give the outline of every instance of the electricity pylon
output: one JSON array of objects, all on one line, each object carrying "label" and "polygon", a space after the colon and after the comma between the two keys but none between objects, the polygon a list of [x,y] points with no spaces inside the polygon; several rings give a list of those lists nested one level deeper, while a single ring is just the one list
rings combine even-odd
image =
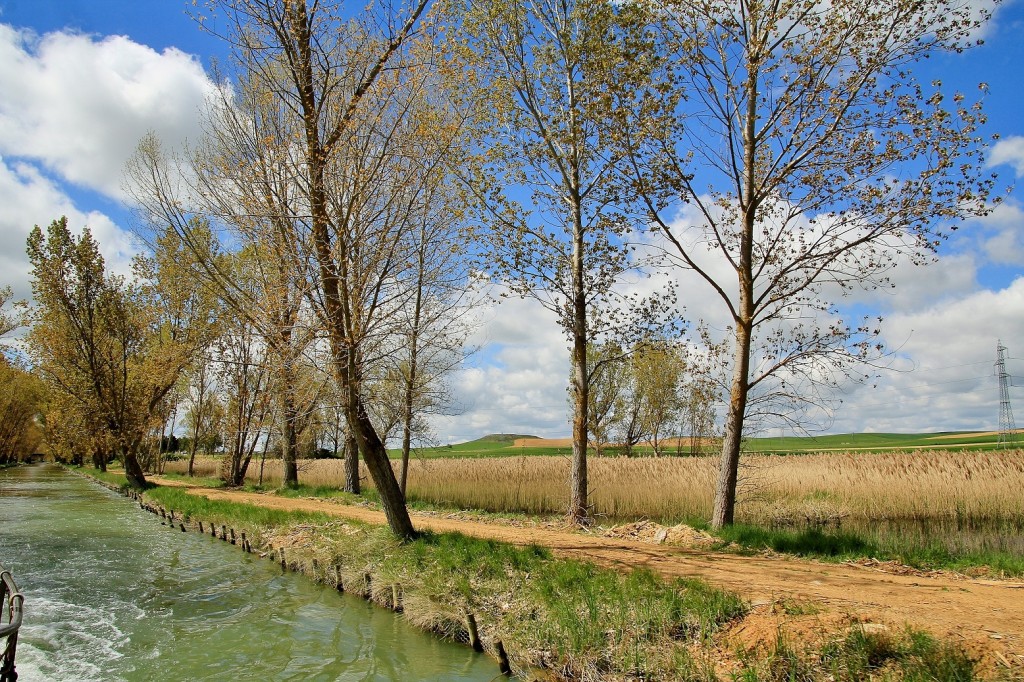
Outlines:
[{"label": "electricity pylon", "polygon": [[1000,398],[999,431],[997,447],[1002,448],[1014,447],[1016,438],[1016,431],[1009,394],[1010,377],[1006,369],[1005,356],[1007,348],[1001,344],[1001,340],[997,340],[997,359],[995,365],[995,372],[998,377]]}]

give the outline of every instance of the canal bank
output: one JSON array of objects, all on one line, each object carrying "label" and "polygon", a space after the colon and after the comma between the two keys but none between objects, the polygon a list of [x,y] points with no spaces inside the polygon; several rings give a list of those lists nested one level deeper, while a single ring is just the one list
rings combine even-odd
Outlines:
[{"label": "canal bank", "polygon": [[[646,571],[606,571],[586,562],[554,560],[543,550],[525,547],[525,555],[506,545],[447,534],[426,535],[415,543],[399,544],[383,528],[340,522],[335,515],[375,516],[361,507],[220,490],[196,489],[193,496],[178,488],[155,488],[146,494],[175,512],[174,520],[218,519],[213,525],[254,529],[248,535],[276,562],[283,546],[287,564],[327,582],[339,579],[343,589],[359,592],[387,606],[398,603],[411,621],[451,637],[467,638],[466,612],[474,614],[482,639],[500,637],[514,667],[530,667],[553,679],[633,680],[644,679],[807,679],[858,680],[881,673],[888,679],[1015,679],[1016,671],[1001,670],[989,647],[964,649],[895,623],[884,625],[817,603],[781,598],[744,609],[737,599],[696,581],[662,581]],[[311,511],[282,515],[282,506]]]}]

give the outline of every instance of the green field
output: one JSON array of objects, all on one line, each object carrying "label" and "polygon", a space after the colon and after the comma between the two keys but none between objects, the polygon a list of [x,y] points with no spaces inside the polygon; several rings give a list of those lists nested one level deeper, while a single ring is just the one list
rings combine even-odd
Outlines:
[{"label": "green field", "polygon": [[[963,449],[975,451],[996,449],[998,437],[994,432],[938,432],[916,434],[882,433],[842,434],[799,437],[764,437],[746,439],[743,451],[754,453],[798,453],[859,450],[872,451],[893,451],[919,449]],[[517,434],[491,434],[470,442],[442,446],[416,449],[415,456],[423,458],[536,456],[566,456],[571,454],[571,447],[530,447],[513,445],[517,439],[536,437]],[[638,446],[633,450],[640,455],[653,454],[649,446]],[[622,448],[607,446],[604,452],[609,455],[621,454]],[[1018,448],[1024,443],[1024,435],[1018,434]],[[390,450],[392,458],[400,456],[400,450]],[[718,449],[710,446],[704,449],[712,454]]]},{"label": "green field", "polygon": [[[571,454],[571,448],[565,447],[523,447],[514,445],[514,441],[521,438],[536,438],[536,436],[516,434],[491,434],[475,440],[464,443],[425,448],[417,448],[414,453],[416,457],[426,458],[473,457],[504,457],[525,455],[538,456],[567,455]],[[392,458],[400,457],[401,453],[400,449],[392,449],[388,451]]]}]

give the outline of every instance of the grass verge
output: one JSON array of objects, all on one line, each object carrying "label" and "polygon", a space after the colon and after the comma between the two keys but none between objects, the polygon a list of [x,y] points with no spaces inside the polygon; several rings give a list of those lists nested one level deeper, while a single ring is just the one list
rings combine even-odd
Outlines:
[{"label": "grass verge", "polygon": [[[880,541],[852,532],[813,528],[795,529],[770,529],[749,525],[738,524],[715,531],[709,531],[722,540],[724,550],[730,543],[748,551],[769,550],[804,557],[835,561],[845,561],[868,558],[884,561],[894,561],[923,570],[950,570],[968,573],[990,573],[1005,577],[1016,577],[1024,575],[1024,557],[1014,553],[996,550],[953,552],[937,541],[926,545],[902,543],[898,537]],[[696,521],[692,525],[707,530],[706,525]]]},{"label": "grass verge", "polygon": [[836,682],[860,682],[864,680],[901,680],[907,682],[968,682],[977,678],[974,662],[960,650],[950,644],[937,641],[925,633],[908,629],[902,633],[868,632],[855,626],[846,635],[827,644],[815,651],[801,650],[780,635],[770,650],[757,656],[744,652],[740,669],[732,678],[740,682],[788,682],[798,680],[828,680]]}]

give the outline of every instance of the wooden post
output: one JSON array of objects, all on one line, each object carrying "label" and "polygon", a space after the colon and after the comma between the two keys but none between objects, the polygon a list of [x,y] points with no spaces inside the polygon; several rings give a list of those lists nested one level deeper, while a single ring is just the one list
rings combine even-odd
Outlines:
[{"label": "wooden post", "polygon": [[201,520],[199,521],[198,522],[198,527],[199,531],[201,534],[205,533],[203,522]]},{"label": "wooden post", "polygon": [[251,548],[247,539],[245,531],[241,532],[242,549],[247,553],[251,553]]},{"label": "wooden post", "polygon": [[236,543],[236,538],[235,531],[232,527],[230,530],[230,543],[233,545],[237,544]]},{"label": "wooden post", "polygon": [[340,592],[344,592],[344,588],[340,572],[340,566],[336,565],[332,566],[333,575],[333,579],[334,585],[336,590]]},{"label": "wooden post", "polygon": [[182,533],[186,532],[186,528],[183,522],[180,525],[180,529]]},{"label": "wooden post", "polygon": [[279,547],[280,557],[280,562],[282,569],[287,569],[287,566],[284,547]]},{"label": "wooden post", "polygon": [[497,640],[495,644],[499,662],[499,669],[502,674],[507,676],[511,675],[511,669],[509,659],[501,640]]},{"label": "wooden post", "polygon": [[392,585],[392,607],[394,612],[401,613],[404,609],[401,598],[401,587],[397,582]]},{"label": "wooden post", "polygon": [[483,652],[483,647],[479,635],[477,624],[474,616],[470,611],[466,610],[465,614],[466,618],[467,629],[469,634],[470,642],[469,642],[474,651],[479,652]]},{"label": "wooden post", "polygon": [[227,528],[225,524],[221,524],[221,533],[220,538],[225,541],[228,539],[227,532]]}]

